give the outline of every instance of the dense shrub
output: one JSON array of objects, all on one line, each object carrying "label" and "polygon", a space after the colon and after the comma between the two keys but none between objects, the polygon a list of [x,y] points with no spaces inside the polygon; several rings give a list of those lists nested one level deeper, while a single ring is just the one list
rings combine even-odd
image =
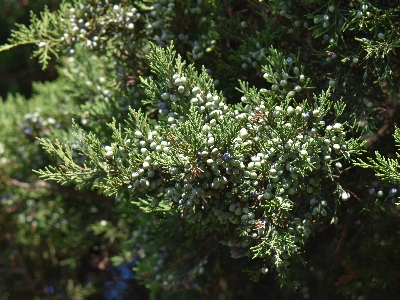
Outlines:
[{"label": "dense shrub", "polygon": [[52,57],[57,57],[59,78],[53,82],[34,85],[35,95],[28,101],[19,96],[10,96],[1,103],[1,176],[3,255],[9,259],[3,269],[17,275],[8,278],[2,289],[12,298],[17,296],[18,284],[25,283],[33,297],[54,298],[95,298],[102,294],[108,299],[144,299],[147,290],[151,299],[264,299],[272,293],[270,298],[373,299],[398,292],[398,220],[397,191],[399,174],[392,134],[400,144],[400,132],[395,129],[397,118],[398,85],[399,7],[390,1],[193,1],[83,1],[64,1],[56,13],[45,9],[39,17],[32,14],[30,27],[20,25],[2,51],[24,44],[36,45],[33,54],[45,68]]}]

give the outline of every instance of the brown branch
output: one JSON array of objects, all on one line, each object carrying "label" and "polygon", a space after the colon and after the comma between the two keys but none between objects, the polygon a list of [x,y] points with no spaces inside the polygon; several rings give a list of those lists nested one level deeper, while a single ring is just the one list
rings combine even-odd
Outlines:
[{"label": "brown branch", "polygon": [[32,293],[36,296],[38,296],[38,291],[36,287],[36,282],[29,273],[23,258],[20,252],[19,251],[16,255],[18,262],[18,263],[21,267],[20,269],[19,267],[20,273],[21,274],[22,274],[28,285],[28,289],[32,291]]},{"label": "brown branch", "polygon": [[7,182],[13,186],[14,186],[22,188],[33,189],[39,188],[52,189],[52,186],[48,183],[43,180],[38,180],[33,184],[19,181],[15,179],[11,178],[9,178]]},{"label": "brown branch", "polygon": [[35,189],[40,188],[64,194],[66,197],[70,196],[88,198],[90,197],[91,199],[98,200],[109,201],[115,198],[107,196],[91,191],[84,191],[82,190],[78,191],[73,188],[64,186],[54,185],[50,184],[43,180],[37,180],[34,184],[20,181],[16,179],[10,178],[7,181],[10,185],[21,188],[30,189]]}]

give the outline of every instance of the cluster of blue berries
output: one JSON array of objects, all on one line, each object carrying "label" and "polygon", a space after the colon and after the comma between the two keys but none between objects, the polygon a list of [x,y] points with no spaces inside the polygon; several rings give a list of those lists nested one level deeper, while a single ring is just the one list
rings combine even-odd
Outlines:
[{"label": "cluster of blue berries", "polygon": [[[103,52],[107,46],[107,42],[118,37],[118,34],[124,34],[126,39],[130,35],[132,36],[135,24],[139,19],[141,15],[133,5],[128,7],[121,5],[111,5],[108,0],[101,0],[96,5],[86,4],[80,4],[80,9],[70,8],[68,17],[64,19],[65,23],[65,33],[60,39],[61,41],[74,44],[83,41],[88,49],[96,49]],[[75,52],[72,46],[69,51],[71,55]]]},{"label": "cluster of blue berries", "polygon": [[[285,97],[293,98],[304,90],[308,88],[310,84],[310,80],[303,74],[301,65],[300,68],[296,66],[296,62],[291,56],[284,58],[283,54],[274,49],[270,48],[269,51],[269,55],[274,57],[272,59],[268,59],[268,61],[263,67],[263,78],[271,84],[270,91],[275,94]],[[265,88],[263,92],[266,92]]]},{"label": "cluster of blue berries", "polygon": [[58,129],[62,126],[52,117],[46,117],[42,116],[42,109],[38,109],[33,113],[26,114],[24,117],[25,121],[22,125],[23,130],[24,134],[30,137],[42,137],[50,135],[53,129]]},{"label": "cluster of blue berries", "polygon": [[136,266],[137,258],[133,258],[131,261],[125,264],[122,264],[116,267],[116,271],[117,271],[114,275],[113,280],[106,281],[104,285],[105,289],[104,294],[105,299],[110,300],[121,300],[128,299],[130,294],[134,293],[134,289],[130,282],[130,281],[134,276],[132,269]]},{"label": "cluster of blue berries", "polygon": [[398,191],[395,187],[390,188],[388,192],[386,194],[384,191],[384,187],[380,185],[380,184],[378,180],[373,180],[371,183],[371,187],[369,187],[368,192],[371,197],[376,198],[376,197],[389,199],[391,203],[395,204],[398,202],[398,198],[396,195]]},{"label": "cluster of blue berries", "polygon": [[[104,147],[106,159],[124,165],[124,159],[137,154],[142,162],[131,174],[131,182],[128,187],[133,193],[143,192],[154,196],[151,205],[171,205],[184,218],[194,224],[212,224],[220,226],[231,223],[236,225],[241,231],[240,236],[235,236],[235,243],[229,243],[230,237],[224,242],[232,248],[232,257],[251,256],[250,248],[260,246],[261,241],[277,244],[274,248],[257,252],[258,257],[269,259],[279,272],[290,265],[290,257],[298,253],[298,245],[305,242],[312,232],[312,223],[320,218],[335,217],[333,208],[337,203],[330,203],[322,197],[321,182],[343,166],[339,160],[348,159],[353,149],[347,145],[344,124],[336,123],[327,125],[323,119],[328,110],[321,101],[321,106],[306,110],[306,103],[293,107],[286,102],[278,105],[263,100],[263,93],[251,91],[244,94],[241,101],[249,103],[242,110],[230,108],[222,97],[214,92],[211,85],[200,85],[198,75],[181,72],[159,81],[166,82],[164,87],[150,86],[158,95],[157,106],[161,117],[160,122],[165,122],[170,128],[169,134],[165,135],[155,128],[139,128],[125,141],[125,145]],[[296,200],[299,193],[310,200],[309,210]],[[337,201],[348,200],[350,195],[340,189]],[[294,216],[289,212],[295,207],[303,207],[302,214]],[[282,245],[282,233],[292,240],[291,245]],[[216,140],[224,132],[231,132],[230,138],[222,141]],[[290,59],[285,59],[285,63],[292,68],[294,62]],[[201,143],[201,148],[191,149],[194,143]],[[280,230],[284,223],[287,228],[285,234]]]}]

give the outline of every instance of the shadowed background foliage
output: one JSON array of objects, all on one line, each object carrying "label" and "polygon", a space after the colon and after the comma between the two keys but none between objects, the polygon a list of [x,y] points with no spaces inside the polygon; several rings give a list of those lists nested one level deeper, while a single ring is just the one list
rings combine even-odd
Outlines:
[{"label": "shadowed background foliage", "polygon": [[[37,81],[41,81],[52,80],[56,78],[56,72],[53,64],[50,65],[49,68],[43,71],[41,67],[36,60],[31,59],[32,46],[18,47],[6,52],[1,53],[0,58],[0,97],[6,98],[7,93],[19,93],[29,98],[32,92],[32,82]],[[60,0],[4,0],[0,2],[0,45],[5,44],[10,36],[12,29],[17,29],[15,23],[29,25],[29,13],[32,11],[37,14],[47,5],[51,11],[58,8]]]}]

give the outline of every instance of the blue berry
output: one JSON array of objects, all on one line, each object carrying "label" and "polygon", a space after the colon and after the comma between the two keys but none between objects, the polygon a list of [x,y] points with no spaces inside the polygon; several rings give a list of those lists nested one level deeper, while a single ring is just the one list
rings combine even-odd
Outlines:
[{"label": "blue berry", "polygon": [[117,289],[115,290],[121,291],[126,290],[128,288],[128,284],[124,281],[121,281],[117,283],[115,287]]},{"label": "blue berry", "polygon": [[28,128],[25,128],[24,131],[25,134],[28,135],[32,135],[33,133],[32,129]]},{"label": "blue berry", "polygon": [[286,63],[289,65],[291,65],[293,63],[293,59],[291,57],[287,57],[286,59]]},{"label": "blue berry", "polygon": [[178,203],[180,204],[178,205],[182,205],[186,202],[185,201],[184,199],[180,199]]},{"label": "blue berry", "polygon": [[391,194],[393,195],[397,193],[397,189],[396,188],[392,188],[390,191],[390,195]]},{"label": "blue berry", "polygon": [[137,264],[138,259],[136,257],[134,258],[128,263],[128,267],[131,268],[135,267]]},{"label": "blue berry", "polygon": [[54,294],[55,290],[53,286],[49,286],[48,289],[49,294],[52,294],[50,295]]},{"label": "blue berry", "polygon": [[304,112],[306,113],[302,113],[302,115],[305,119],[309,119],[310,117],[310,113],[308,112]]},{"label": "blue berry", "polygon": [[169,112],[170,111],[166,108],[161,108],[159,111],[160,114],[163,115],[167,115]]},{"label": "blue berry", "polygon": [[231,159],[231,155],[229,153],[225,153],[226,154],[223,154],[222,158],[224,159],[222,160],[229,161]]},{"label": "blue berry", "polygon": [[133,277],[133,273],[131,269],[127,267],[123,267],[120,272],[120,275],[122,279],[127,280],[131,279]]},{"label": "blue berry", "polygon": [[49,295],[53,295],[55,291],[54,287],[53,286],[49,286],[43,289],[44,293],[44,294]]}]

